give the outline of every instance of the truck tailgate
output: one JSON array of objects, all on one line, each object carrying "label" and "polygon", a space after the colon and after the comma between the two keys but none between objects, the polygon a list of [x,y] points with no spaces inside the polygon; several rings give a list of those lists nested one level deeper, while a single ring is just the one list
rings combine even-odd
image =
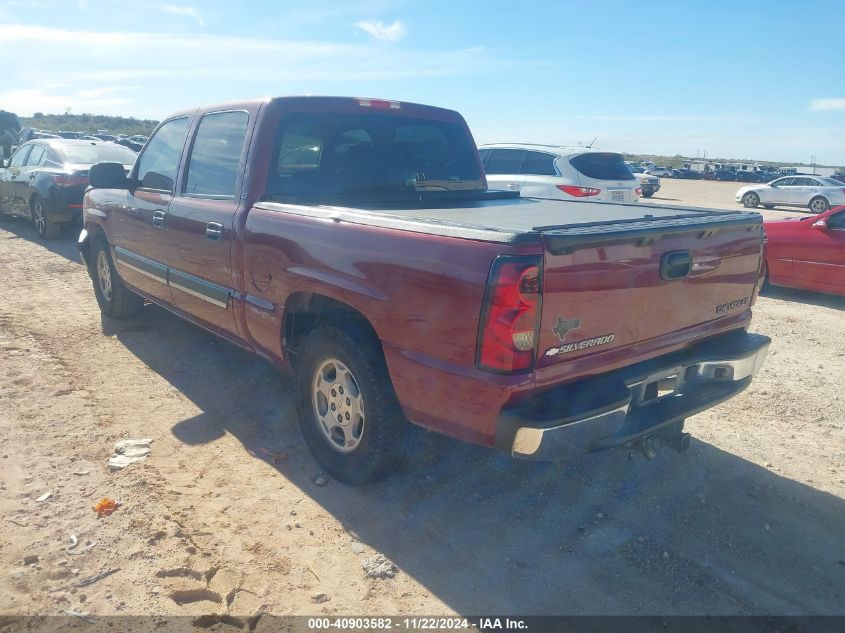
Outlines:
[{"label": "truck tailgate", "polygon": [[762,245],[762,218],[755,212],[728,215],[710,215],[649,218],[620,222],[602,222],[561,227],[536,227],[541,234],[544,246],[543,294],[536,364],[539,369],[610,350],[631,347],[698,325],[717,321],[742,313],[750,307],[758,279]]}]

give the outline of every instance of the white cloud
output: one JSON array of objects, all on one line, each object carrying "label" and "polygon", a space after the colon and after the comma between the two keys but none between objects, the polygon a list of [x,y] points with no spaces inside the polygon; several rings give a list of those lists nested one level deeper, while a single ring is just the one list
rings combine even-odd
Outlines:
[{"label": "white cloud", "polygon": [[403,22],[396,20],[392,24],[387,25],[380,21],[371,21],[365,20],[356,22],[355,21],[354,26],[367,33],[376,40],[391,42],[396,42],[402,39],[406,34],[406,28]]},{"label": "white cloud", "polygon": [[195,19],[201,27],[206,23],[203,17],[195,7],[188,6],[164,5],[160,8],[165,12],[177,15],[191,17]]},{"label": "white cloud", "polygon": [[831,98],[813,99],[810,104],[809,109],[811,111],[840,111],[845,110],[845,97],[840,98]]},{"label": "white cloud", "polygon": [[[0,24],[0,40],[8,46],[28,52],[5,71],[0,93],[0,105],[14,98],[14,110],[25,116],[35,111],[82,111],[156,118],[200,102],[217,102],[268,94],[363,94],[400,99],[392,80],[431,78],[487,73],[490,68],[507,66],[513,62],[493,59],[489,50],[479,47],[444,51],[398,49],[386,57],[379,42],[346,43],[213,35],[204,33],[104,32],[82,31],[23,24]],[[130,94],[116,91],[137,88]]]}]

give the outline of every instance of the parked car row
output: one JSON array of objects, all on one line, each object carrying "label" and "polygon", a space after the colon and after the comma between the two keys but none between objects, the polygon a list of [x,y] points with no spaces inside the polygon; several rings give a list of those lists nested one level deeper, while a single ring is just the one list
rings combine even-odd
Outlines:
[{"label": "parked car row", "polygon": [[92,165],[102,162],[114,162],[122,164],[128,172],[135,160],[136,152],[110,142],[59,138],[55,139],[39,139],[23,143],[0,167],[0,213],[29,217],[39,237],[47,239],[58,237],[63,225],[80,222],[81,217],[83,196],[88,183],[88,171]]},{"label": "parked car row", "polygon": [[73,139],[82,140],[105,141],[112,142],[129,148],[136,152],[140,151],[148,137],[141,135],[130,135],[121,134],[115,135],[102,132],[92,133],[81,131],[62,131],[52,132],[35,128],[25,127],[21,129],[18,141],[19,144],[32,140],[39,139]]}]

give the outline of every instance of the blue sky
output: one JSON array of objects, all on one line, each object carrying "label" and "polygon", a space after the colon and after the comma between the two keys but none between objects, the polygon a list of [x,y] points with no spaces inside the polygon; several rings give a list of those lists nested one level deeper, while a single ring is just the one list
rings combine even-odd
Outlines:
[{"label": "blue sky", "polygon": [[598,138],[597,147],[631,152],[718,156],[807,162],[813,154],[819,163],[845,166],[845,58],[842,54],[843,11],[839,0],[733,0],[614,0],[490,2],[384,0],[279,2],[163,0],[0,0],[0,42],[4,60],[0,90],[0,107],[26,116],[36,112],[87,112],[160,118],[172,111],[198,104],[278,94],[331,94],[384,97],[456,108],[466,117],[479,143],[501,141],[576,143]]}]

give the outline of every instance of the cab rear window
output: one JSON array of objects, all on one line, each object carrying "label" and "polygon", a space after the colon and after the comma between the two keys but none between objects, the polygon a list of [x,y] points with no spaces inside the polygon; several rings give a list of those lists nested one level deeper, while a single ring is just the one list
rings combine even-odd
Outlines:
[{"label": "cab rear window", "polygon": [[475,148],[461,123],[373,113],[352,114],[338,113],[329,117],[321,113],[291,113],[284,118],[277,135],[267,194],[272,199],[398,193],[411,194],[422,191],[456,191],[483,190],[484,186]]},{"label": "cab rear window", "polygon": [[611,153],[592,152],[583,154],[570,159],[570,164],[580,173],[590,178],[602,180],[636,180],[633,174],[625,163],[621,154]]}]

